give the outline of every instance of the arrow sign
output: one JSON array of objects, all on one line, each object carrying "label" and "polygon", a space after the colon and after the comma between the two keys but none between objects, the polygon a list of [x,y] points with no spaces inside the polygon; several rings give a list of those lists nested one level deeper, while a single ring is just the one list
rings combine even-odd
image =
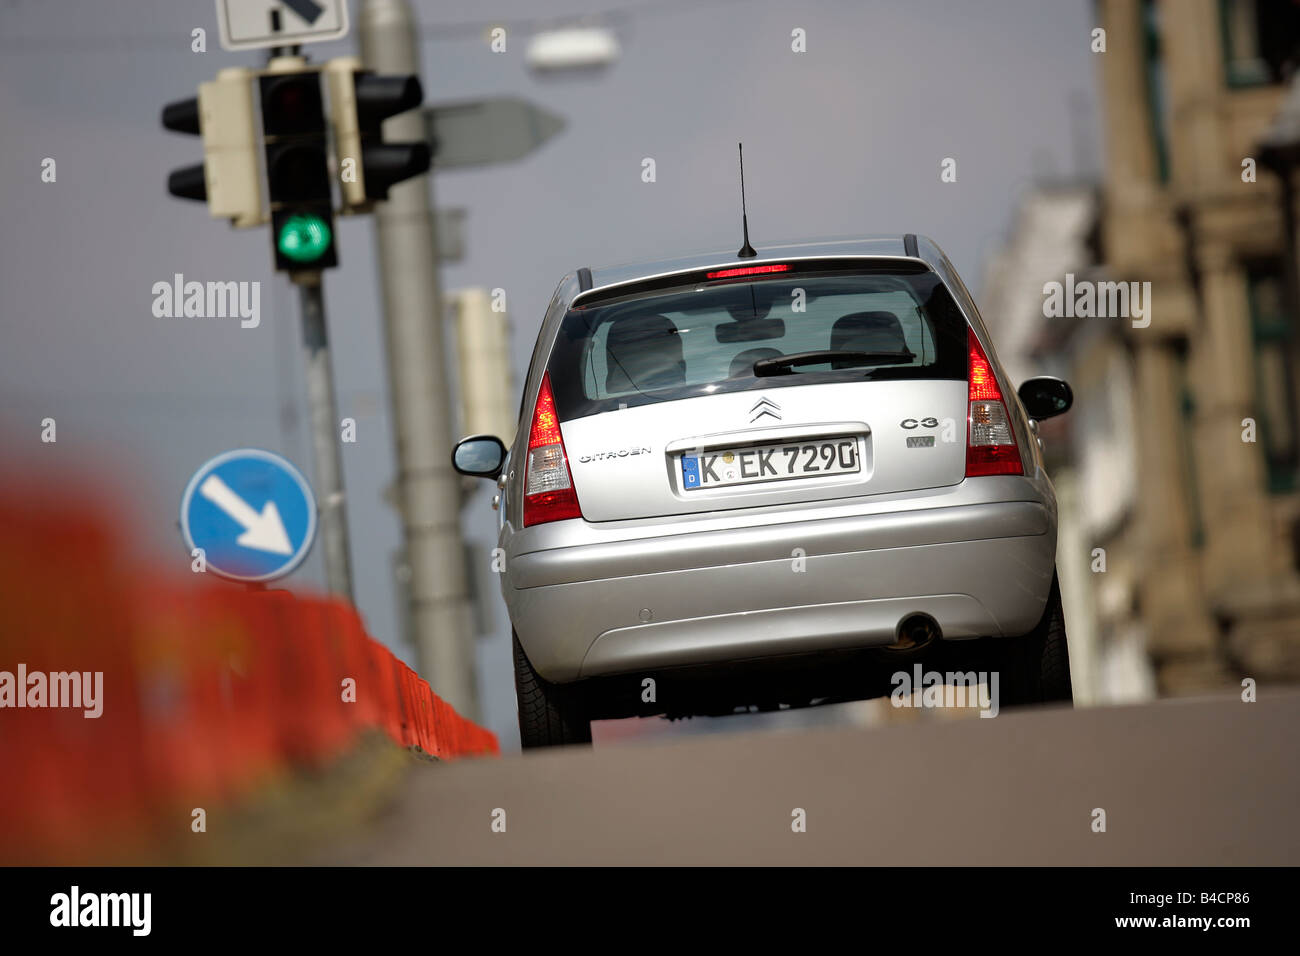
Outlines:
[{"label": "arrow sign", "polygon": [[278,455],[257,449],[237,449],[211,459],[196,471],[183,494],[180,517],[183,537],[190,551],[202,548],[207,569],[225,577],[243,581],[265,581],[289,574],[305,558],[314,538],[316,518],[315,499],[305,479],[291,463]]},{"label": "arrow sign", "polygon": [[347,0],[215,0],[221,46],[228,50],[243,50],[337,40],[346,35],[349,29]]},{"label": "arrow sign", "polygon": [[443,104],[426,108],[424,113],[430,146],[434,153],[434,166],[439,169],[486,165],[517,160],[529,154],[565,128],[564,119],[528,101],[511,96],[458,103]]}]

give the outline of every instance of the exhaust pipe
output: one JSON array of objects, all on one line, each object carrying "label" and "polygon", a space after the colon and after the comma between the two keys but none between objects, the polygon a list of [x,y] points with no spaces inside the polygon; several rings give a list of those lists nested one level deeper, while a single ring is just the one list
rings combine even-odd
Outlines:
[{"label": "exhaust pipe", "polygon": [[921,649],[942,637],[942,631],[935,619],[929,615],[917,612],[906,616],[898,624],[895,642],[887,646],[889,650],[910,651]]}]

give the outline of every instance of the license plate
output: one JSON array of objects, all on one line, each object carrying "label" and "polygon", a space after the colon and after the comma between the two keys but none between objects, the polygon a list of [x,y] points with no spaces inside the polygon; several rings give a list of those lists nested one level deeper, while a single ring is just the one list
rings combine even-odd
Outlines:
[{"label": "license plate", "polygon": [[692,490],[818,476],[857,473],[860,469],[857,439],[851,438],[834,438],[805,442],[743,447],[706,452],[697,455],[683,454],[680,463],[684,490]]}]

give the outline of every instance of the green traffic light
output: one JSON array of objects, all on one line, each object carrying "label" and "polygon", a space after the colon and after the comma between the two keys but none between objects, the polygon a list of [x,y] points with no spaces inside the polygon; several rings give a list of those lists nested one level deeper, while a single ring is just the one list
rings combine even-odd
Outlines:
[{"label": "green traffic light", "polygon": [[277,240],[277,246],[281,254],[294,262],[309,263],[321,258],[329,249],[332,241],[332,234],[328,223],[323,219],[314,215],[293,215],[283,222]]}]

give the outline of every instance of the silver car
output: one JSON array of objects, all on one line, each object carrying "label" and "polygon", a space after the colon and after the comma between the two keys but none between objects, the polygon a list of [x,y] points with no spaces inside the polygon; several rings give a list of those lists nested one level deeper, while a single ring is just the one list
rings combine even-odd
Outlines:
[{"label": "silver car", "polygon": [[521,736],[524,747],[588,742],[591,719],[657,714],[673,717],[866,698],[889,693],[890,675],[931,661],[1000,675],[1001,706],[1072,699],[1056,565],[1056,500],[1043,463],[1036,422],[1069,409],[1072,392],[1059,378],[1034,378],[1013,389],[967,290],[940,249],[925,237],[904,236],[783,247],[747,257],[724,254],[610,270],[579,269],[562,279],[540,327],[512,445],[487,435],[462,439],[452,457],[458,472],[497,479],[502,590],[512,622]]}]

